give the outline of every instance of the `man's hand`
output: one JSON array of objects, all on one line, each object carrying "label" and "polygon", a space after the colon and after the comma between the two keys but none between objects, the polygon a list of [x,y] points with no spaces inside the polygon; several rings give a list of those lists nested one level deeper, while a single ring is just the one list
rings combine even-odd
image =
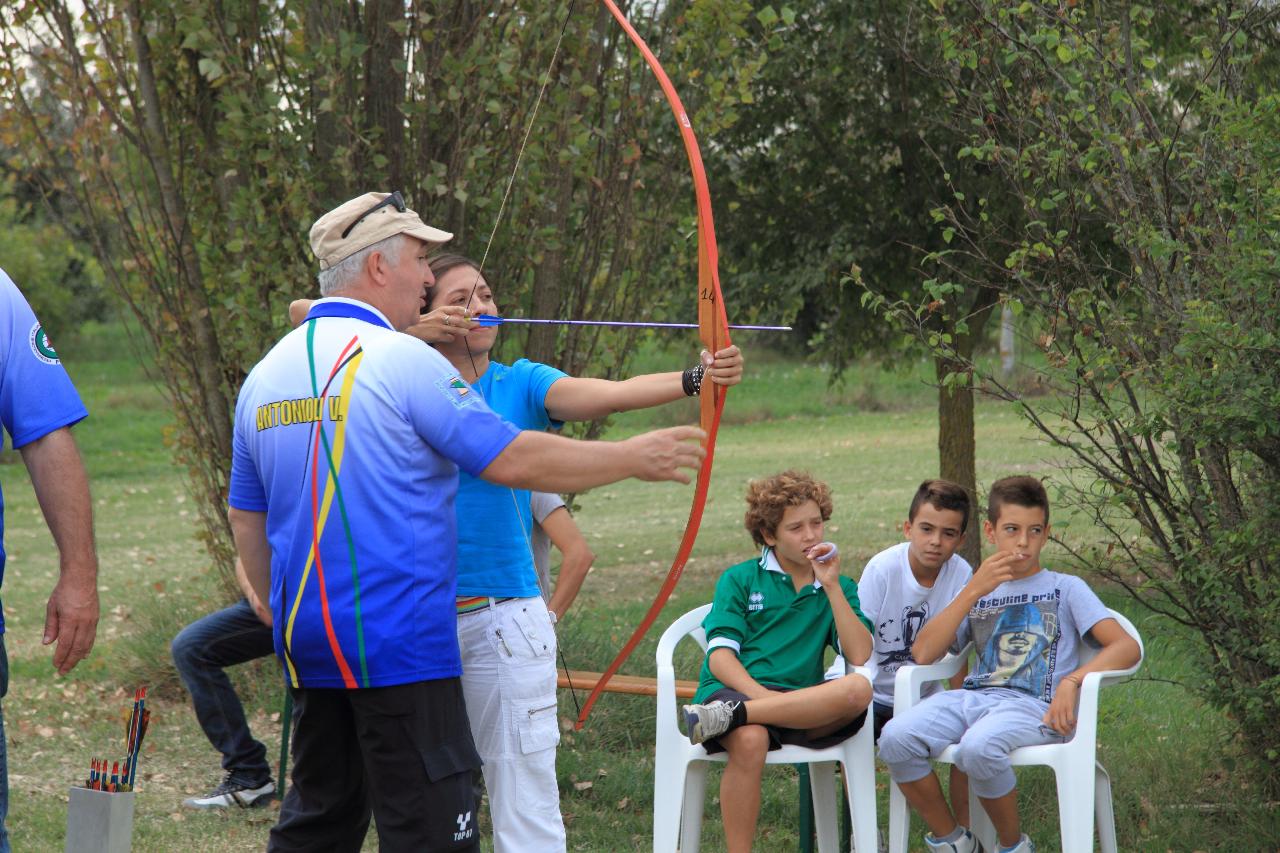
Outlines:
[{"label": "man's hand", "polygon": [[458,305],[448,305],[435,309],[419,318],[415,324],[404,330],[404,332],[429,344],[446,343],[462,338],[471,330],[482,328],[479,323],[471,319],[464,308]]},{"label": "man's hand", "polygon": [[310,299],[298,299],[292,301],[288,308],[289,319],[291,326],[296,327],[304,321],[314,301]]},{"label": "man's hand", "polygon": [[705,349],[701,354],[702,362],[705,368],[705,376],[718,385],[731,386],[739,383],[742,377],[744,360],[740,350],[735,344],[716,352],[714,356]]},{"label": "man's hand", "polygon": [[1052,701],[1042,721],[1063,736],[1070,735],[1075,728],[1076,718],[1076,709],[1079,692],[1079,687],[1073,679],[1064,678],[1059,681]]},{"label": "man's hand", "polygon": [[247,598],[248,602],[256,615],[263,624],[268,627],[272,627],[273,623],[273,619],[272,612],[255,595],[250,598]]},{"label": "man's hand", "polygon": [[1007,551],[997,551],[982,562],[969,583],[970,588],[980,596],[988,594],[1001,584],[1013,579],[1013,564],[1017,562],[1017,555]]},{"label": "man's hand", "polygon": [[697,427],[686,425],[648,432],[623,441],[639,466],[631,476],[646,481],[674,481],[686,484],[692,479],[681,469],[698,469],[706,454],[700,443],[706,438],[706,433]]},{"label": "man's hand", "polygon": [[[94,644],[99,613],[99,604],[95,578],[97,572],[64,572],[48,600],[42,644],[47,645],[57,642],[53,660],[54,669],[64,675],[73,669],[79,661],[87,657]],[[79,580],[87,576],[89,581]]]}]

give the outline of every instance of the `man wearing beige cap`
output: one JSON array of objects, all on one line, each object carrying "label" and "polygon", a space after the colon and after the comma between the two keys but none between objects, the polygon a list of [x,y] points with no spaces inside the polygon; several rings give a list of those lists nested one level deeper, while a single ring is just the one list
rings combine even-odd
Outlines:
[{"label": "man wearing beige cap", "polygon": [[495,415],[442,357],[416,338],[397,333],[417,320],[431,276],[426,252],[452,235],[425,225],[397,194],[369,193],[321,217],[311,229],[311,245],[320,262],[320,294],[301,326],[284,337],[247,376],[236,407],[229,515],[246,576],[272,621],[275,647],[295,700],[295,759],[291,786],[267,849],[359,851],[372,813],[383,850],[479,850],[472,776],[479,763],[463,708],[454,600],[456,531],[453,503],[459,469],[501,485],[567,493],[629,478],[686,482],[704,454],[693,441],[704,435],[692,426],[656,431],[619,442],[580,442],[545,433],[519,430]]}]

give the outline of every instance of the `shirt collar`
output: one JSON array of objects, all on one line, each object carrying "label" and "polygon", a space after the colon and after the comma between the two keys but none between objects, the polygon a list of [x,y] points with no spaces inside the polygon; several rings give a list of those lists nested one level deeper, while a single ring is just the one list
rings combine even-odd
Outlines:
[{"label": "shirt collar", "polygon": [[[785,575],[787,574],[778,561],[773,549],[768,546],[763,546],[761,554],[758,563],[763,570],[770,572],[774,572]],[[822,585],[815,575],[812,585],[815,590],[822,590]]]},{"label": "shirt collar", "polygon": [[394,331],[394,328],[384,314],[369,303],[346,297],[327,297],[314,301],[304,321],[322,317],[341,317],[361,320],[376,325],[380,325]]}]

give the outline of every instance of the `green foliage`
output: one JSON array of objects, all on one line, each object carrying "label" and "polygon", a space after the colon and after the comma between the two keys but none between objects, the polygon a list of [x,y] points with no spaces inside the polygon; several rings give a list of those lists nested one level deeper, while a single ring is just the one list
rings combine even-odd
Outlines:
[{"label": "green foliage", "polygon": [[1018,404],[1042,433],[1072,454],[1061,496],[1107,534],[1105,542],[1075,551],[1079,562],[1117,581],[1146,605],[1196,629],[1209,678],[1199,687],[1206,697],[1228,709],[1241,737],[1242,756],[1265,786],[1280,787],[1280,741],[1273,722],[1280,711],[1280,544],[1275,496],[1280,488],[1280,316],[1276,253],[1280,208],[1274,177],[1280,166],[1280,104],[1273,93],[1278,18],[1268,9],[1235,10],[1227,3],[1179,5],[1186,24],[1174,33],[1154,9],[974,0],[945,9],[937,20],[943,55],[951,65],[950,119],[969,136],[955,156],[1000,178],[970,189],[957,166],[955,193],[933,213],[946,246],[928,258],[938,272],[918,297],[896,301],[867,296],[945,358],[965,358],[925,321],[932,312],[944,310],[956,288],[982,281],[1024,315],[1045,358],[1036,383],[1049,396],[1030,397],[973,364],[983,387]]},{"label": "green foliage", "polygon": [[[230,567],[225,508],[233,399],[245,373],[285,329],[287,302],[312,292],[315,267],[306,240],[308,223],[335,204],[370,189],[400,189],[425,219],[454,231],[456,249],[486,258],[486,272],[506,310],[549,316],[666,318],[693,315],[694,288],[666,288],[661,282],[693,281],[694,246],[680,238],[693,212],[678,130],[641,58],[608,16],[564,3],[333,3],[228,1],[216,4],[22,1],[0,10],[0,149],[67,227],[80,233],[156,351],[158,370],[178,416],[174,447],[190,473],[208,544],[220,566]],[[665,4],[644,5],[637,23],[678,80],[696,125],[704,137],[733,125],[761,60],[738,50],[751,4],[737,0],[682,9]],[[536,331],[504,335],[523,354],[612,378],[625,369],[634,338],[593,329]],[[553,61],[554,36],[563,28],[564,40]]]},{"label": "green foliage", "polygon": [[73,333],[85,321],[110,316],[113,307],[105,295],[102,273],[92,253],[69,237],[57,224],[48,222],[24,205],[13,191],[13,178],[0,183],[0,265],[21,289],[57,346],[66,335]]}]

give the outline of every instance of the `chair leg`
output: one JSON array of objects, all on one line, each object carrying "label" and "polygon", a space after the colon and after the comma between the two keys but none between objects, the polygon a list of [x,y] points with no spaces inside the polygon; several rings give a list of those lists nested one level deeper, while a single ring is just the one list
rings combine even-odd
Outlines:
[{"label": "chair leg", "polygon": [[688,765],[682,765],[680,761],[672,757],[665,757],[663,751],[659,749],[655,763],[654,788],[653,853],[675,853],[680,840],[682,806],[687,785],[687,775],[693,769]]},{"label": "chair leg", "polygon": [[981,843],[986,850],[995,850],[998,846],[998,838],[994,825],[985,811],[978,796],[974,793],[971,786],[969,795],[970,807],[970,830]]},{"label": "chair leg", "polygon": [[685,778],[683,808],[680,820],[680,853],[695,853],[699,851],[709,764],[703,761],[689,763]]},{"label": "chair leg", "polygon": [[[911,810],[905,796],[901,791],[897,784],[891,781],[890,786],[889,817],[889,853],[907,853],[909,844]],[[864,853],[860,849],[857,853]]]},{"label": "chair leg", "polygon": [[843,769],[846,797],[844,804],[850,814],[852,826],[852,848],[855,853],[878,853],[879,842],[876,817],[876,798],[874,764],[870,762],[864,762],[863,771],[860,775],[856,768],[845,765]]},{"label": "chair leg", "polygon": [[1108,773],[1099,762],[1095,764],[1095,816],[1099,843],[1102,853],[1118,853],[1116,837],[1111,784]]},{"label": "chair leg", "polygon": [[1093,769],[1089,767],[1085,772],[1077,773],[1070,771],[1074,768],[1055,768],[1060,820],[1060,833],[1063,853],[1093,853],[1095,783]]},{"label": "chair leg", "polygon": [[819,853],[838,853],[839,842],[838,835],[838,817],[836,791],[835,762],[821,762],[808,764],[814,819],[816,827]]},{"label": "chair leg", "polygon": [[792,764],[798,773],[797,824],[799,847],[799,853],[813,853],[814,841],[814,820],[811,783],[808,764]]}]

